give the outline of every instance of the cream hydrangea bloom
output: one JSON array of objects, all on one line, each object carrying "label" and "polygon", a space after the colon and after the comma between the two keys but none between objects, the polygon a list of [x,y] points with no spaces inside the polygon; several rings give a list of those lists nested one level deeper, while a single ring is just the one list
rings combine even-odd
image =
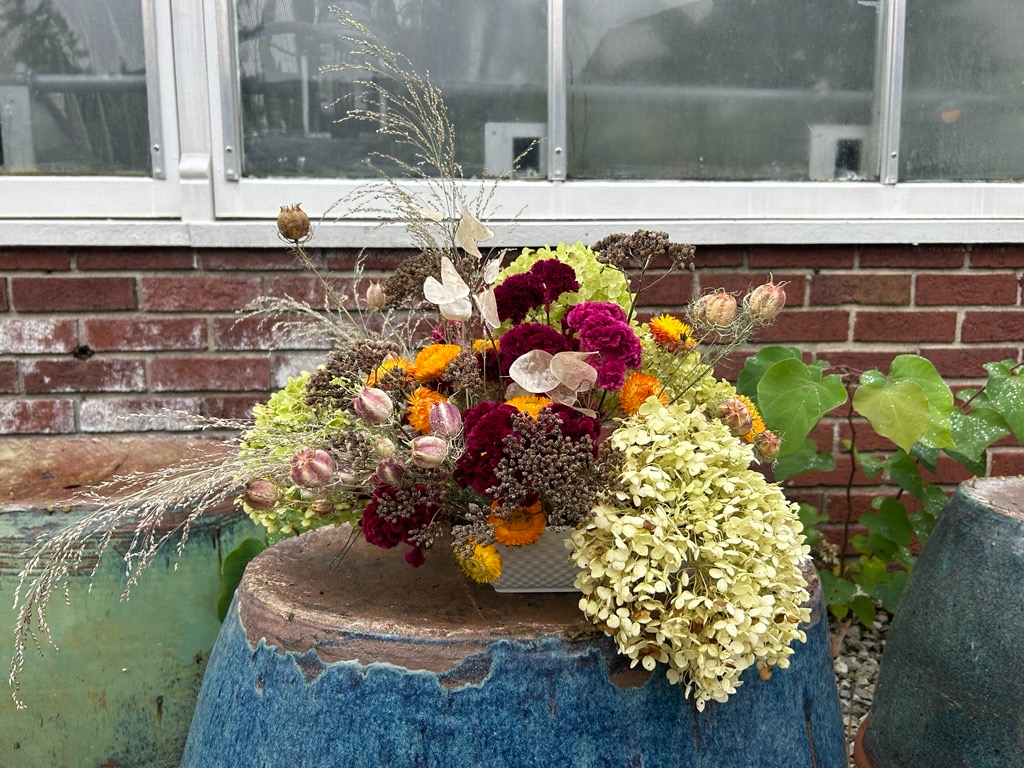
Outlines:
[{"label": "cream hydrangea bloom", "polygon": [[583,569],[575,584],[583,593],[580,609],[615,640],[618,650],[651,671],[659,662],[667,664],[669,682],[684,684],[687,697],[692,694],[699,710],[710,700],[724,701],[737,689],[741,673],[750,666],[786,668],[794,639],[807,640],[798,623],[809,619],[808,592],[798,564],[808,554],[794,504],[787,502],[778,486],[767,482],[761,474],[749,468],[754,454],[717,419],[708,418],[701,407],[664,406],[651,398],[609,438],[625,456],[621,489],[598,504],[592,521],[573,535],[576,564]]}]

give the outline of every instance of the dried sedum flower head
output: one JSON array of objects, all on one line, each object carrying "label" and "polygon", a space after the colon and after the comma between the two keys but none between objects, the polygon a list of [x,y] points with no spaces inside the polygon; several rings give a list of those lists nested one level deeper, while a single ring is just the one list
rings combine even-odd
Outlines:
[{"label": "dried sedum flower head", "polygon": [[308,239],[311,233],[310,222],[306,213],[301,210],[300,203],[289,206],[281,206],[277,219],[278,231],[283,239],[297,243]]},{"label": "dried sedum flower head", "polygon": [[583,569],[575,584],[584,593],[580,605],[585,614],[615,640],[618,650],[649,670],[665,662],[670,683],[682,683],[700,710],[709,700],[724,701],[737,689],[743,671],[754,664],[761,669],[787,666],[793,639],[807,639],[798,622],[809,620],[808,593],[798,564],[807,555],[795,506],[785,499],[780,489],[749,467],[754,454],[718,420],[709,417],[699,408],[664,407],[652,397],[609,440],[625,457],[621,476],[623,488],[596,505],[592,522],[573,535],[575,562]]}]

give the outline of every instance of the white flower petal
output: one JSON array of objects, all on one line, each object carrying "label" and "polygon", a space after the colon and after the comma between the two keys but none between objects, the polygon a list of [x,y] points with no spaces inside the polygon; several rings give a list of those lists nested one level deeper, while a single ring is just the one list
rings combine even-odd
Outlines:
[{"label": "white flower petal", "polygon": [[510,367],[509,374],[514,381],[530,393],[540,394],[557,387],[559,383],[550,370],[551,354],[543,350],[532,350],[517,358]]}]

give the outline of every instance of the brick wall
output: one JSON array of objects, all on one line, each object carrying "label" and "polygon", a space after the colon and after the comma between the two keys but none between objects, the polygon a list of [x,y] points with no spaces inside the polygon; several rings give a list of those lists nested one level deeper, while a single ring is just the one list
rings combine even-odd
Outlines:
[{"label": "brick wall", "polygon": [[[168,409],[243,419],[251,407],[298,370],[312,366],[321,354],[296,343],[273,351],[269,327],[247,320],[239,323],[235,311],[258,296],[286,294],[314,302],[323,301],[320,287],[282,250],[51,248],[0,250],[0,435],[13,435],[181,430],[187,422],[170,416],[144,417]],[[698,270],[661,281],[648,296],[650,303],[670,309],[698,292],[718,287],[738,292],[768,277],[787,281],[788,308],[759,340],[799,345],[813,356],[858,369],[887,366],[897,353],[925,354],[954,386],[966,386],[983,376],[982,363],[1007,357],[1020,362],[1024,343],[1024,309],[1021,302],[1024,246],[831,246],[699,247]],[[834,472],[800,478],[790,494],[822,508],[836,521],[845,515],[845,500],[839,490],[849,471],[848,458],[841,457]],[[990,474],[1024,474],[1024,453],[1004,444],[990,450]],[[354,253],[340,250],[313,253],[316,263],[338,281],[346,279]],[[838,450],[849,428],[840,414],[819,428],[818,445]],[[401,251],[370,253],[369,274],[385,271],[402,257]],[[873,480],[856,476],[855,513],[866,510]],[[966,476],[956,465],[942,463],[937,480],[953,484]],[[867,447],[888,448],[884,441]]]}]

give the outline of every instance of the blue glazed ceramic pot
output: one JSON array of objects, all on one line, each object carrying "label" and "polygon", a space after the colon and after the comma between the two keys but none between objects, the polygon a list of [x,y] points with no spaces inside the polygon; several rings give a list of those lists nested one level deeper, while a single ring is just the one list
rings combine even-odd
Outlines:
[{"label": "blue glazed ceramic pot", "polygon": [[348,537],[344,531],[322,529],[270,548],[250,564],[208,667],[182,764],[183,768],[243,768],[261,766],[431,767],[456,768],[640,766],[742,768],[767,766],[841,768],[846,765],[844,736],[819,589],[807,644],[796,649],[791,667],[762,682],[753,668],[727,704],[711,704],[701,713],[658,671],[650,675],[632,670],[577,609],[578,596],[567,594],[502,595],[465,579],[449,557],[435,557],[415,570],[394,554],[358,542],[340,564],[336,560]]}]

